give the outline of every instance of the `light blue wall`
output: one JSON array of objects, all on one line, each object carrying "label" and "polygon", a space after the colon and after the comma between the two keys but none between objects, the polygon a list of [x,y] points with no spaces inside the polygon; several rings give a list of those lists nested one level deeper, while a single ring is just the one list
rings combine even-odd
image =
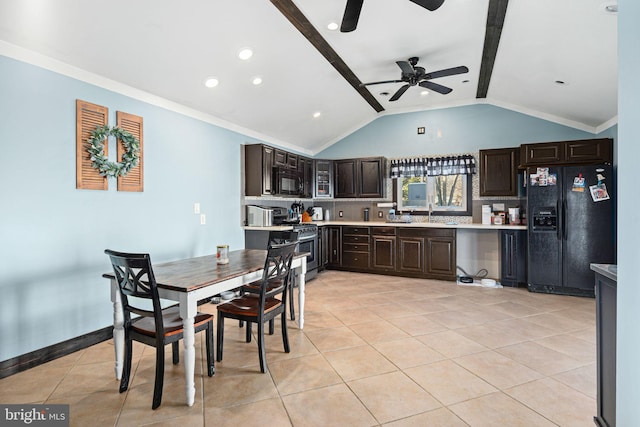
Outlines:
[{"label": "light blue wall", "polygon": [[638,188],[638,159],[640,159],[640,82],[638,78],[640,71],[640,56],[637,49],[640,44],[640,3],[636,0],[620,0],[618,22],[619,38],[619,101],[618,105],[619,117],[618,186],[619,193],[618,208],[619,229],[618,236],[617,360],[617,425],[623,427],[639,425],[640,415],[640,363],[640,288],[637,276],[637,271],[640,264],[640,251],[637,246],[640,239],[640,223],[637,216],[640,211],[640,192]]},{"label": "light blue wall", "polygon": [[[213,253],[217,244],[228,243],[233,248],[243,248],[244,242],[240,221],[240,144],[259,142],[230,131],[175,113],[30,65],[0,56],[0,259],[0,361],[108,326],[113,322],[108,283],[100,274],[111,270],[104,249],[149,252],[155,262]],[[109,107],[110,125],[115,125],[115,113],[118,109],[144,118],[144,193],[117,192],[115,180],[109,180],[109,191],[76,190],[75,185],[75,104],[76,98]],[[193,202],[200,202],[202,212],[207,215],[207,224],[202,226],[193,211]],[[115,153],[115,143],[111,142],[110,153]]]},{"label": "light blue wall", "polygon": [[[316,157],[332,159],[371,156],[399,157],[417,155],[436,155],[454,153],[474,152],[484,148],[493,148],[516,147],[523,143],[596,138],[593,134],[523,114],[487,104],[469,106],[385,116],[379,118],[316,155]],[[613,127],[602,133],[600,137],[616,137],[616,129]],[[417,135],[417,127],[426,127],[425,135]]]}]

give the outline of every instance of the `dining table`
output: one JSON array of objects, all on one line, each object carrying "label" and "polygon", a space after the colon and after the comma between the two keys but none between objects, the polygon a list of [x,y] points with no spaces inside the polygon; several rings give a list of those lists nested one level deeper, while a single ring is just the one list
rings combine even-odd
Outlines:
[{"label": "dining table", "polygon": [[[221,293],[261,279],[267,254],[267,250],[251,249],[229,251],[228,263],[224,264],[217,263],[216,255],[209,255],[166,262],[152,265],[160,298],[178,302],[180,315],[183,322],[184,331],[183,335],[186,403],[191,407],[195,400],[195,384],[194,380],[195,364],[195,342],[194,319],[197,312],[198,303]],[[125,343],[123,310],[119,286],[113,272],[104,274],[103,277],[110,279],[114,325],[113,336],[115,351],[115,376],[119,381],[122,375]],[[291,264],[297,278],[299,311],[298,324],[301,330],[304,324],[305,282],[307,253],[296,253]]]}]

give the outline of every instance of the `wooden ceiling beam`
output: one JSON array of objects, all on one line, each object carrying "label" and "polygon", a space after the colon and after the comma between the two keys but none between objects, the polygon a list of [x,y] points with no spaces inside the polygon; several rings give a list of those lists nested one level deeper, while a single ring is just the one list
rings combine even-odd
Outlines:
[{"label": "wooden ceiling beam", "polygon": [[363,83],[358,78],[342,59],[314,27],[296,5],[290,0],[271,0],[271,2],[303,35],[327,60],[343,77],[371,106],[377,112],[385,111],[382,106],[366,87],[360,85]]},{"label": "wooden ceiling beam", "polygon": [[479,75],[476,98],[486,98],[488,91],[495,61],[508,4],[508,0],[490,0],[488,9],[485,38],[481,65]]}]

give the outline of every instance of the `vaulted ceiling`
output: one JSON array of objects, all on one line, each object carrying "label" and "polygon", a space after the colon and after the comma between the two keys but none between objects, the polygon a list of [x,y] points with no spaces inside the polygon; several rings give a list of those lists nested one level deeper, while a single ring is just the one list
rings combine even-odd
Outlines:
[{"label": "vaulted ceiling", "polygon": [[[3,0],[0,4],[0,54],[40,64],[57,71],[277,144],[314,154],[382,115],[485,102],[595,133],[615,123],[617,116],[617,13],[606,12],[615,0],[449,0],[432,12],[408,0],[365,0],[356,30],[346,33],[326,28],[330,22],[341,23],[347,0],[191,0],[186,3],[166,0]],[[446,96],[417,86],[409,88],[396,102],[389,99],[403,84],[396,83],[362,86],[358,83],[400,79],[401,71],[395,61],[404,61],[415,56],[427,73],[464,64],[470,72],[432,80],[452,89]],[[241,49],[250,47],[254,54],[247,61],[237,58]],[[216,87],[206,88],[203,82],[213,76],[220,82]],[[253,85],[254,77],[261,77],[262,84]]]}]

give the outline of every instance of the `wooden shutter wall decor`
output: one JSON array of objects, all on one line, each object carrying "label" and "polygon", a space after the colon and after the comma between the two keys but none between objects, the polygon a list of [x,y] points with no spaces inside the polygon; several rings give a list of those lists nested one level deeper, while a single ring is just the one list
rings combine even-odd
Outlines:
[{"label": "wooden shutter wall decor", "polygon": [[[118,191],[138,192],[143,192],[144,174],[144,169],[143,165],[144,161],[143,138],[143,118],[129,113],[116,111],[116,121],[118,127],[127,131],[134,135],[140,143],[140,151],[139,164],[135,167],[125,176],[118,176],[117,181],[117,187]],[[121,141],[117,142],[117,158],[120,163],[122,160],[122,156],[126,150]]]},{"label": "wooden shutter wall decor", "polygon": [[[80,100],[76,100],[76,189],[108,190],[108,183],[107,178],[102,176],[97,169],[93,168],[89,153],[86,146],[87,141],[90,137],[90,133],[98,126],[106,125],[108,122],[108,108]],[[105,143],[105,155],[108,155],[108,148]]]}]

